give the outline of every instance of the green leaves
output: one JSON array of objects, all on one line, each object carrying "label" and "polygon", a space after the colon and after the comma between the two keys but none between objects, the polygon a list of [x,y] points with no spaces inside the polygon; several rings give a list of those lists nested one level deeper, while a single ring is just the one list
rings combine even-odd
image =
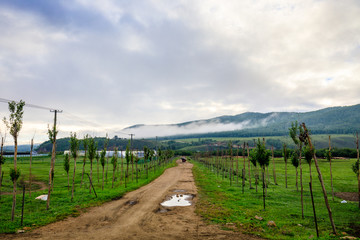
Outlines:
[{"label": "green leaves", "polygon": [[64,159],[64,170],[68,173],[70,169],[70,161],[69,154],[65,154]]},{"label": "green leaves", "polygon": [[76,160],[76,159],[78,155],[79,145],[80,141],[77,139],[76,134],[77,133],[70,133],[70,152],[73,158]]},{"label": "green leaves", "polygon": [[357,160],[352,166],[353,173],[354,172],[357,176],[359,173],[359,160]]},{"label": "green leaves", "polygon": [[100,158],[100,162],[103,168],[105,165],[105,159],[106,153],[106,149],[104,149],[101,151]]},{"label": "green leaves", "polygon": [[10,177],[12,182],[14,183],[19,178],[21,174],[20,169],[14,170],[16,169],[12,168],[10,170]]},{"label": "green leaves", "polygon": [[4,116],[3,121],[4,123],[9,130],[11,135],[15,138],[13,139],[17,139],[19,131],[21,130],[23,122],[22,117],[23,119],[23,112],[24,114],[23,107],[25,106],[25,102],[21,100],[17,103],[14,101],[8,103],[8,108],[10,112],[9,120],[7,120]]},{"label": "green leaves", "polygon": [[260,139],[259,138],[256,144],[256,148],[253,151],[252,159],[253,158],[257,159],[256,160],[263,169],[264,167],[269,165],[270,159],[271,154],[270,151],[266,150],[265,146],[260,141]]},{"label": "green leaves", "polygon": [[304,157],[308,164],[311,164],[312,158],[313,158],[314,150],[312,147],[311,149],[309,145],[306,145],[304,149],[303,150]]},{"label": "green leaves", "polygon": [[299,166],[299,152],[298,150],[294,150],[291,156],[291,161],[293,166],[296,168]]},{"label": "green leaves", "polygon": [[89,139],[88,137],[88,149],[89,159],[91,163],[96,156],[97,146],[98,145],[97,142],[95,142],[94,138],[90,137]]}]

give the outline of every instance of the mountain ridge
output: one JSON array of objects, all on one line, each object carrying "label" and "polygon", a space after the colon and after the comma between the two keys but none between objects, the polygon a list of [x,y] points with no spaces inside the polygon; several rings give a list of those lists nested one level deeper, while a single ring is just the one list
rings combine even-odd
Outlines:
[{"label": "mountain ridge", "polygon": [[[159,124],[153,125],[139,124],[128,127],[122,130],[126,131],[130,130],[141,135],[141,131],[153,131],[157,132],[158,136],[168,136],[173,137],[181,135],[194,137],[196,135],[208,137],[218,137],[220,134],[222,137],[233,136],[240,136],[270,135],[270,136],[287,134],[289,128],[294,121],[305,122],[313,133],[335,133],[348,134],[360,130],[360,104],[349,106],[342,106],[330,107],[307,112],[270,112],[266,113],[254,112],[246,112],[234,115],[224,115],[212,118],[183,122],[175,124]],[[209,125],[209,131],[203,126]],[[169,130],[168,133],[160,130]],[[170,131],[173,130],[174,134]]]}]

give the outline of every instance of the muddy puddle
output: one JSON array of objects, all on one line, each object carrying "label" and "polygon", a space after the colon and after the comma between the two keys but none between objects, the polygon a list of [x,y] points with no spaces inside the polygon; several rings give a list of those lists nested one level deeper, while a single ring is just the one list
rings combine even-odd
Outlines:
[{"label": "muddy puddle", "polygon": [[193,198],[193,195],[183,194],[175,194],[171,196],[170,196],[167,200],[161,203],[161,206],[166,207],[183,206],[189,206],[193,203],[191,203],[191,199]]}]

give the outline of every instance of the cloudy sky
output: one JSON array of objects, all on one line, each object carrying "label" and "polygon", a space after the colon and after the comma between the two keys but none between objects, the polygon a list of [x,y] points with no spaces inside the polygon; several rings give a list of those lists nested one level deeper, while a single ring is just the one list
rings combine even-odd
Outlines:
[{"label": "cloudy sky", "polygon": [[[189,1],[135,0],[131,1],[109,0],[96,1],[90,0],[0,0],[0,98],[15,100],[23,99],[26,103],[64,110],[59,116],[60,136],[68,136],[70,131],[100,135],[109,132],[110,136],[128,137],[118,131],[128,126],[136,124],[166,124],[240,113],[248,111],[266,112],[277,111],[309,111],[331,106],[360,104],[360,0],[226,0],[193,0]],[[46,138],[47,125],[52,122],[53,114],[46,110],[27,107],[24,114],[24,125],[20,136],[21,142],[27,142],[35,134],[35,141],[40,142]],[[0,102],[0,117],[8,116],[7,104]],[[5,126],[1,124],[1,134],[5,134]],[[6,140],[12,142],[8,135]]]}]

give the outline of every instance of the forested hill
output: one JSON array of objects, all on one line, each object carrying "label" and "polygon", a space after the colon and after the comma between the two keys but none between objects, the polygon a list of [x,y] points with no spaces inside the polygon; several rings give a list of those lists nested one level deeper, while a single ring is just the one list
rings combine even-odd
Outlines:
[{"label": "forested hill", "polygon": [[[242,114],[230,116],[223,116],[210,119],[194,121],[168,125],[137,125],[127,128],[133,131],[138,130],[151,130],[151,128],[168,127],[174,129],[176,127],[179,133],[182,128],[188,130],[193,127],[195,132],[187,134],[167,136],[167,138],[172,139],[188,137],[245,137],[268,136],[279,136],[288,135],[288,130],[292,122],[297,121],[300,123],[304,122],[313,134],[352,134],[357,131],[360,131],[360,104],[356,105],[340,107],[332,107],[310,112],[299,113],[297,112],[277,112],[263,113],[247,112]],[[216,127],[209,127],[210,131],[206,132],[197,133],[196,128],[202,128],[206,129],[205,125]],[[228,131],[223,131],[219,130],[229,125],[238,126],[237,131],[235,128]],[[215,126],[220,126],[219,129]]]},{"label": "forested hill", "polygon": [[[219,131],[215,127],[211,128],[211,132],[193,134],[168,136],[158,139],[162,140],[166,139],[193,138],[230,137],[255,137],[278,136],[288,136],[290,126],[292,122],[297,121],[300,123],[305,122],[312,134],[352,134],[360,130],[360,104],[352,106],[327,108],[316,111],[302,113],[288,112],[282,112],[260,113],[249,112],[232,116],[223,116],[215,118],[169,125],[139,125],[133,126],[127,129],[140,131],[141,129],[147,130],[156,127],[162,126],[181,129],[193,127],[196,131],[196,127],[200,128],[206,125],[216,126],[216,124],[225,125],[230,124],[243,127],[241,130],[225,131]],[[144,145],[153,149],[157,143],[160,147],[161,141],[157,142],[153,140],[143,139],[134,139],[133,146],[134,149],[143,149]],[[113,150],[116,145],[120,150],[124,150],[129,140],[127,139],[111,138],[108,149]],[[57,151],[69,150],[69,138],[64,138],[57,141]],[[48,141],[40,145],[38,151],[50,152],[52,144]],[[96,138],[100,148],[103,148],[105,138]],[[336,146],[349,146],[348,141],[346,144],[339,142]],[[158,131],[159,137],[162,133]],[[168,147],[166,143],[163,147]],[[279,144],[282,144],[280,140]]]}]

